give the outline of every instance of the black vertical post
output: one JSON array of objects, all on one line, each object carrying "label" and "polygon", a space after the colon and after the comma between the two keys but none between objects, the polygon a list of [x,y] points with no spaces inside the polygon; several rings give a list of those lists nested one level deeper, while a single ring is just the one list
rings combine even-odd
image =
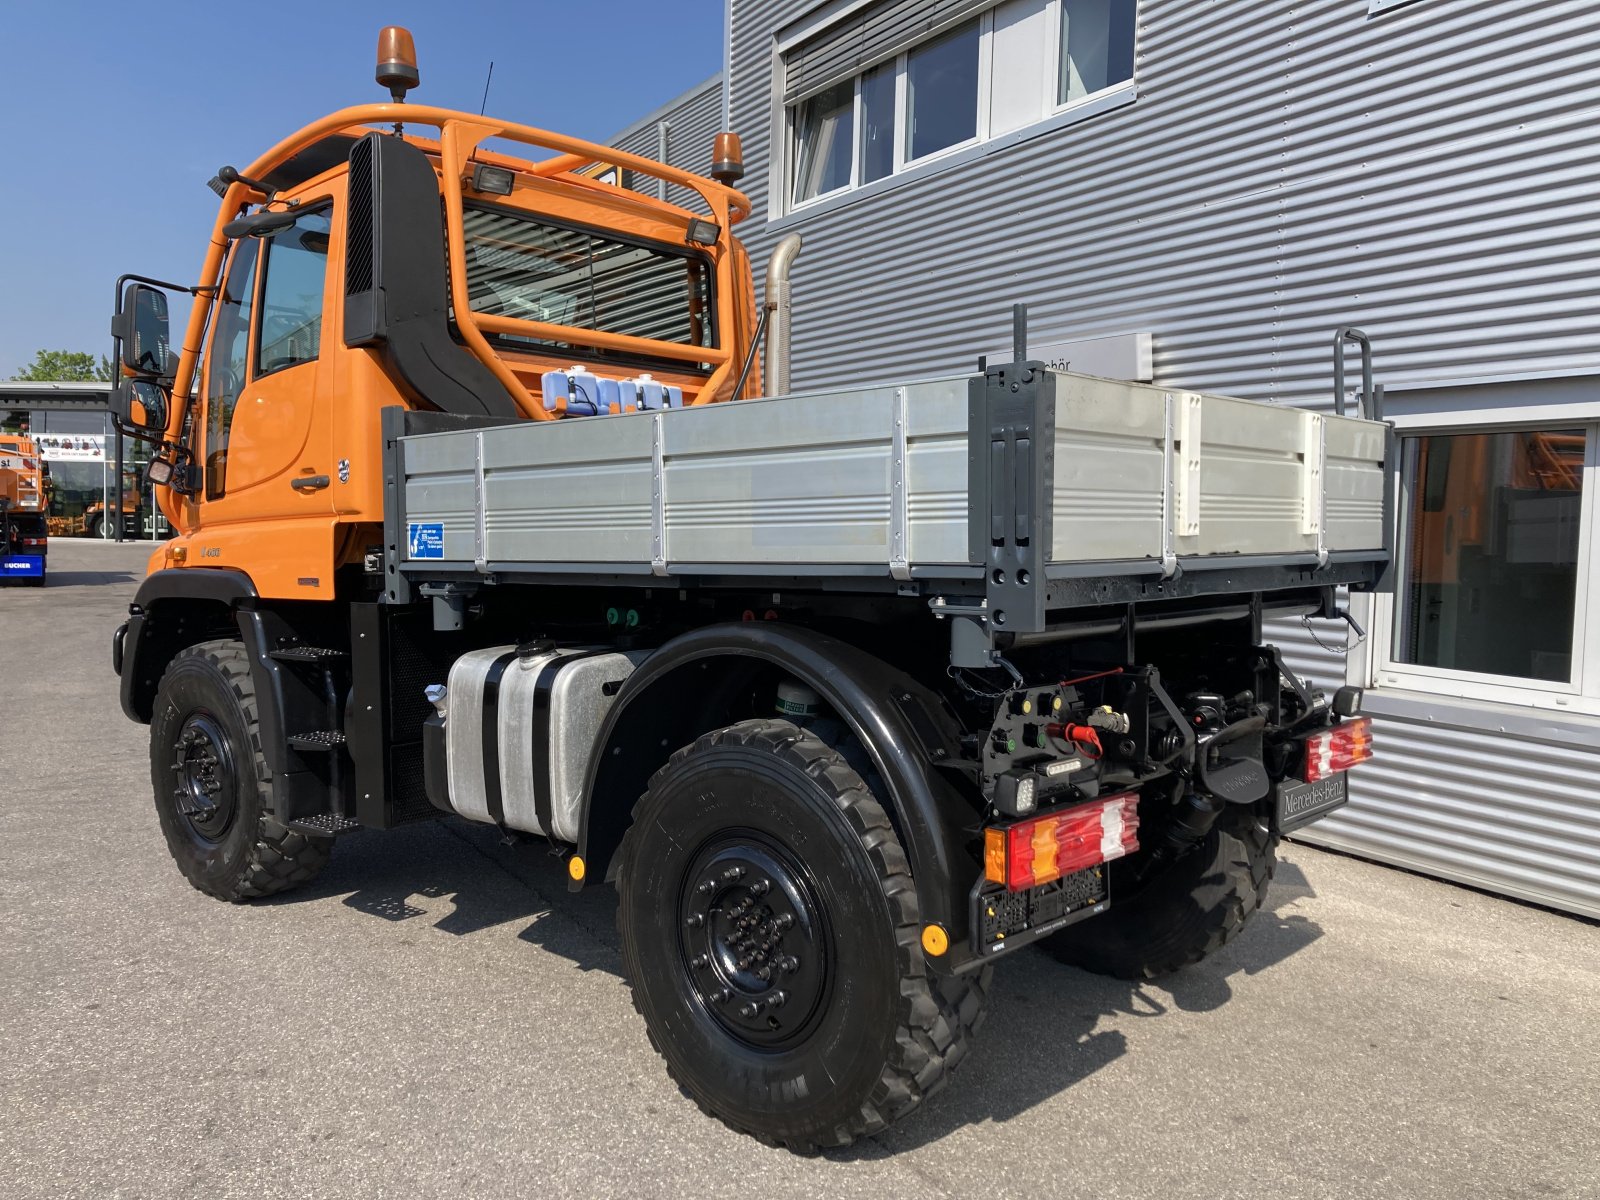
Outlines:
[{"label": "black vertical post", "polygon": [[[1004,643],[1006,634],[1044,631],[1048,602],[1046,570],[1052,535],[1051,488],[1055,434],[1055,376],[1040,363],[1020,358],[1014,363],[990,367],[969,383],[969,536],[972,561],[985,564],[986,619],[990,638]],[[1019,304],[1014,310],[1014,352],[1026,354],[1026,308]]]}]

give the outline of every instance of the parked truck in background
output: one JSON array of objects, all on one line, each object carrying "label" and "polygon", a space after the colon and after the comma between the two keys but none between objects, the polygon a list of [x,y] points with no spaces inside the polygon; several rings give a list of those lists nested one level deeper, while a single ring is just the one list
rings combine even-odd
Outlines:
[{"label": "parked truck in background", "polygon": [[[1338,616],[1338,589],[1382,587],[1389,560],[1393,444],[1365,370],[1361,417],[1322,413],[1057,373],[1017,352],[966,377],[788,395],[788,241],[774,255],[761,308],[734,225],[747,214],[736,138],[718,135],[710,178],[511,121],[403,103],[418,78],[408,33],[381,35],[378,77],[394,101],[332,113],[212,183],[222,197],[181,353],[169,351],[164,284],[131,276],[118,281],[116,420],[157,447],[148,475],[172,527],[112,644],[125,712],[149,727],[155,808],[174,860],[197,889],[229,902],[274,894],[315,878],[339,834],[452,815],[557,847],[573,889],[608,881],[618,889],[623,967],[652,1041],[690,1097],[735,1128],[799,1150],[843,1144],[907,1115],[940,1086],[973,1045],[993,966],[1034,943],[1092,971],[1146,979],[1199,962],[1236,935],[1263,901],[1279,837],[1345,802],[1345,771],[1372,753],[1358,689],[1313,694],[1262,638],[1268,616]],[[595,164],[667,181],[695,198],[684,208],[595,178]],[[490,137],[554,153],[534,162],[486,149]]]},{"label": "parked truck in background", "polygon": [[0,580],[24,580],[33,586],[46,586],[47,577],[48,535],[46,520],[48,476],[46,467],[35,443],[26,434],[0,434]]}]

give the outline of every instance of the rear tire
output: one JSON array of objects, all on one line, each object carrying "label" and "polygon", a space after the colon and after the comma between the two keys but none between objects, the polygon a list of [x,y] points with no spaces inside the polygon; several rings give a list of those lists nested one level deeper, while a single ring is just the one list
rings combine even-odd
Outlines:
[{"label": "rear tire", "polygon": [[813,735],[787,722],[754,719],[708,734],[678,752],[652,778],[620,850],[618,916],[624,966],[637,1008],[672,1077],[703,1110],[741,1132],[804,1154],[878,1132],[915,1110],[941,1087],[964,1056],[983,1016],[989,971],[953,978],[930,975],[923,956],[919,905],[907,859],[882,805],[840,755]]},{"label": "rear tire", "polygon": [[235,640],[217,640],[186,648],[171,661],[158,687],[151,723],[151,771],[156,809],[168,847],[178,867],[194,887],[221,900],[239,901],[272,895],[310,882],[327,865],[333,840],[290,831],[267,814],[272,775],[261,749],[257,701],[244,646]]},{"label": "rear tire", "polygon": [[1223,814],[1204,841],[1176,860],[1126,902],[1119,902],[1113,887],[1111,908],[1103,915],[1069,927],[1040,944],[1059,960],[1092,972],[1130,980],[1153,980],[1204,960],[1235,938],[1262,904],[1275,869],[1275,841],[1248,810],[1233,809]]}]

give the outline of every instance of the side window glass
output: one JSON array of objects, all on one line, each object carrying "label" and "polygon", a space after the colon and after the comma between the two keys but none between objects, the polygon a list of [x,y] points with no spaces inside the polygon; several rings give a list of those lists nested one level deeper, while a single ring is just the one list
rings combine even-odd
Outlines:
[{"label": "side window glass", "polygon": [[245,238],[236,245],[222,296],[219,302],[210,349],[206,397],[206,497],[216,499],[224,495],[228,440],[234,410],[246,380],[248,347],[257,259],[260,243],[257,239]]},{"label": "side window glass", "polygon": [[313,361],[318,357],[331,223],[328,209],[303,215],[294,226],[272,236],[265,265],[256,353],[256,378]]}]

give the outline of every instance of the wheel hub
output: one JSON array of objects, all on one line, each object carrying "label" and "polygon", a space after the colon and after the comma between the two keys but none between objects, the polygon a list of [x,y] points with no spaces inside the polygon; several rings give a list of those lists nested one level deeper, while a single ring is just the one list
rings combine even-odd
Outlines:
[{"label": "wheel hub", "polygon": [[175,799],[177,811],[198,838],[213,843],[220,840],[232,825],[236,806],[236,776],[227,738],[219,723],[208,712],[190,713],[178,733],[174,746]]},{"label": "wheel hub", "polygon": [[694,992],[715,1021],[741,1042],[769,1049],[805,1035],[819,1014],[831,974],[830,940],[810,881],[782,850],[754,834],[743,834],[708,845],[697,855],[686,875],[679,904],[682,957]]}]

